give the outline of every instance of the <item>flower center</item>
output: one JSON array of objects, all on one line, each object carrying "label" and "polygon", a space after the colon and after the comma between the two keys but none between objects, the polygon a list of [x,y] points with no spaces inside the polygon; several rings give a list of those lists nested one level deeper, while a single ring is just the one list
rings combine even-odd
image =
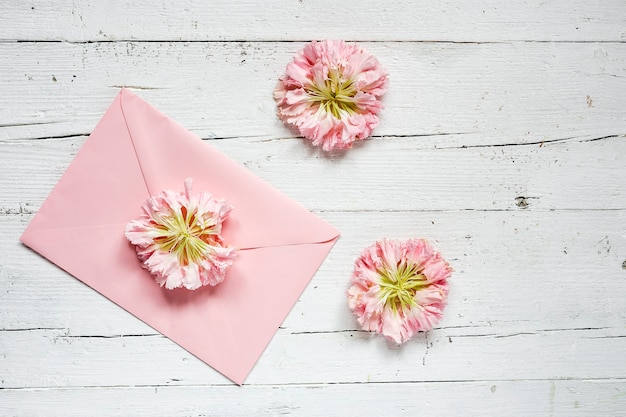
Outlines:
[{"label": "flower center", "polygon": [[170,216],[164,217],[160,221],[160,223],[155,226],[159,234],[154,241],[162,251],[169,252],[176,255],[181,265],[187,265],[191,263],[196,263],[201,259],[205,257],[207,251],[215,240],[217,233],[214,226],[204,227],[197,221],[196,214],[196,210],[190,212],[183,206],[180,213],[175,213]]},{"label": "flower center", "polygon": [[380,297],[384,302],[386,306],[391,308],[393,312],[397,314],[400,311],[417,305],[413,298],[418,289],[428,286],[427,279],[417,265],[413,264],[399,263],[396,269],[389,268],[377,271],[380,277],[379,287],[380,285]]},{"label": "flower center", "polygon": [[312,84],[304,89],[309,96],[311,101],[319,103],[322,109],[327,112],[332,114],[336,119],[341,119],[341,113],[346,112],[350,114],[355,114],[358,108],[353,97],[358,93],[354,80],[344,78],[342,67],[333,69],[330,69],[327,77],[322,84]]}]

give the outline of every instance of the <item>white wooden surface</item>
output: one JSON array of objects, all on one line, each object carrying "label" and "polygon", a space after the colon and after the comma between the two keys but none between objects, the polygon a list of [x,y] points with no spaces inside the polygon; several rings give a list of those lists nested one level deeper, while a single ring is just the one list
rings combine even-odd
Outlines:
[{"label": "white wooden surface", "polygon": [[[616,1],[425,1],[226,1],[194,2],[4,0],[0,5],[0,395],[0,416],[278,416],[417,416],[626,416],[626,2]],[[236,386],[167,339],[20,244],[17,239],[121,87],[126,85],[158,108],[339,228],[343,234],[242,387]],[[381,124],[374,137],[343,154],[325,155],[294,136],[277,120],[271,92],[286,63],[305,41],[328,38],[360,41],[383,62],[392,77]],[[430,237],[454,266],[449,304],[440,326],[401,347],[359,330],[344,300],[352,265],[359,252],[378,238]]]}]

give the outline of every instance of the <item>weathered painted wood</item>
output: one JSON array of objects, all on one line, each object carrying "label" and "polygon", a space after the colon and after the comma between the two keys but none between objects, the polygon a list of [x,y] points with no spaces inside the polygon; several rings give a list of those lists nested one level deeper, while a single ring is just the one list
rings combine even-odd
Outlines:
[{"label": "weathered painted wood", "polygon": [[383,41],[416,41],[493,42],[517,40],[562,41],[623,41],[626,37],[626,5],[620,0],[604,1],[597,3],[579,0],[539,1],[521,1],[506,3],[494,0],[476,2],[459,0],[421,1],[402,0],[392,3],[368,0],[351,3],[326,0],[319,1],[299,0],[266,0],[260,8],[258,2],[249,0],[233,2],[223,0],[207,2],[185,0],[174,3],[157,3],[146,1],[87,2],[80,0],[65,0],[61,1],[39,0],[27,2],[6,0],[0,4],[0,40],[113,41],[132,39],[149,40],[192,40],[196,41],[249,40],[276,40],[287,41],[326,38]]},{"label": "weathered painted wood", "polygon": [[[587,139],[626,134],[623,99],[626,94],[626,43],[538,43],[456,44],[398,42],[394,43],[364,43],[390,72],[390,86],[385,98],[380,127],[373,132],[377,136],[405,136],[407,149],[429,142],[429,147],[466,146]],[[27,139],[90,133],[122,85],[134,87],[139,94],[169,116],[202,137],[244,137],[252,141],[292,138],[294,134],[277,119],[272,93],[278,78],[302,43],[267,42],[261,43],[220,43],[114,42],[82,44],[52,43],[0,43],[0,56],[12,57],[0,63],[0,85],[6,105],[0,106],[0,140]]]},{"label": "weathered painted wood", "polygon": [[[443,329],[420,335],[401,347],[368,333],[358,332],[318,333],[297,333],[281,330],[276,334],[245,382],[252,385],[280,384],[339,383],[520,380],[622,378],[626,371],[623,353],[626,348],[626,333],[622,329],[564,330],[502,334],[465,335],[455,329]],[[0,347],[3,359],[0,365],[2,388],[112,386],[227,384],[229,380],[162,336],[88,337],[75,336],[60,330],[3,331]]]},{"label": "weathered painted wood", "polygon": [[[0,416],[99,415],[403,415],[622,416],[625,409],[626,295],[626,112],[626,5],[623,1],[471,2],[455,0],[389,3],[268,0],[260,8],[258,2],[178,2],[170,4],[123,0],[102,3],[74,0],[21,2],[9,0],[0,3],[0,320]],[[16,241],[121,86],[127,86],[183,125],[209,142],[342,230],[342,237],[300,298],[243,387],[237,387],[179,347]],[[377,136],[342,155],[326,155],[306,145],[277,120],[271,91],[288,61],[304,40],[337,38],[360,41],[379,58],[392,76]],[[439,327],[399,348],[378,337],[360,331],[346,304],[345,294],[353,261],[361,250],[379,237],[429,236],[456,268],[451,284],[450,304]]]},{"label": "weathered painted wood", "polygon": [[[505,210],[519,211],[560,209],[567,210],[610,210],[626,208],[626,169],[626,137],[613,137],[595,141],[572,141],[531,145],[434,149],[439,138],[375,138],[341,156],[327,157],[313,151],[300,140],[263,142],[246,139],[212,140],[207,146],[216,147],[309,209],[319,211],[414,211]],[[0,144],[0,153],[3,157],[0,172],[0,213],[31,213],[37,210],[72,160],[86,137],[65,138],[67,139],[11,141]]]},{"label": "weathered painted wood", "polygon": [[[363,248],[380,238],[428,237],[434,241],[456,270],[451,281],[450,301],[441,327],[461,327],[466,334],[499,332],[508,334],[519,332],[598,327],[620,328],[626,317],[626,272],[621,265],[626,260],[625,211],[591,212],[579,211],[531,212],[467,212],[399,212],[387,213],[365,212],[325,212],[319,214],[343,232],[341,237],[282,326],[290,332],[330,332],[356,329],[357,325],[346,305],[345,291],[348,287],[353,262]],[[154,333],[151,329],[17,242],[30,215],[0,216],[4,239],[0,240],[0,304],[0,329],[52,328],[77,335],[114,335]]]},{"label": "weathered painted wood", "polygon": [[[440,383],[331,384],[286,386],[202,386],[180,387],[176,386],[45,389],[0,390],[0,408],[7,416],[28,417],[42,413],[49,417],[83,416],[87,409],[90,416],[130,416],[162,417],[181,416],[195,417],[226,416],[274,416],[279,415],[318,416],[323,408],[325,416],[414,416],[418,415],[439,416],[499,416],[505,413],[509,416],[532,417],[556,416],[571,417],[599,415],[609,417],[621,416],[625,407],[626,381],[610,380],[495,381]],[[332,401],[340,398],[344,401]]]}]

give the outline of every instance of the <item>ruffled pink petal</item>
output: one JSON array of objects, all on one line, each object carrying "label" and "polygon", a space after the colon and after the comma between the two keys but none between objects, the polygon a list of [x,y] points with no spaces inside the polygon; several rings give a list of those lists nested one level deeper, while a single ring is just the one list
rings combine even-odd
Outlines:
[{"label": "ruffled pink petal", "polygon": [[216,285],[223,281],[227,270],[236,258],[237,254],[236,250],[233,248],[227,248],[215,246],[216,247],[212,247],[212,255],[209,259],[204,261],[201,265],[203,267],[200,273],[200,279],[203,285]]},{"label": "ruffled pink petal", "polygon": [[445,282],[451,274],[451,269],[447,263],[444,259],[439,258],[427,262],[424,268],[424,273],[428,278],[430,282],[435,283]]},{"label": "ruffled pink petal", "polygon": [[280,116],[283,120],[290,116],[294,116],[295,122],[296,125],[300,117],[304,115],[307,110],[311,108],[311,105],[309,101],[309,97],[303,88],[298,89],[293,89],[286,92],[283,100],[283,104],[280,110]]},{"label": "ruffled pink petal", "polygon": [[305,65],[298,61],[295,61],[288,64],[286,70],[286,78],[300,87],[311,82],[311,68]]},{"label": "ruffled pink petal", "polygon": [[155,230],[148,224],[143,221],[137,220],[133,220],[127,225],[125,233],[127,238],[133,245],[146,246],[153,242],[154,238],[158,236],[158,232]]},{"label": "ruffled pink petal", "polygon": [[403,255],[402,246],[395,241],[391,240],[384,239],[378,242],[377,244],[379,251],[379,255],[382,261],[383,268],[395,270],[397,267],[398,262],[403,260]]},{"label": "ruffled pink petal", "polygon": [[382,330],[380,331],[383,335],[392,340],[398,344],[404,343],[409,338],[413,335],[407,331],[406,323],[399,319],[396,313],[388,309],[385,309],[381,316]]},{"label": "ruffled pink petal", "polygon": [[[380,112],[382,108],[382,102],[376,98],[376,96],[370,93],[359,91],[354,98],[355,101],[358,107],[365,110],[364,115],[373,116]],[[371,124],[378,123],[378,117],[370,117]]]}]

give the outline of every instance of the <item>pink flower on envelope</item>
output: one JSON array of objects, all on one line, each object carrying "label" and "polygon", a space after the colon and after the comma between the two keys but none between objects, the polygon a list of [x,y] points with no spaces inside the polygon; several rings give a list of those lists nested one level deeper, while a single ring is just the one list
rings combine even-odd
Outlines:
[{"label": "pink flower on envelope", "polygon": [[176,193],[170,190],[165,190],[147,200],[142,207],[143,212],[139,218],[130,222],[126,227],[125,236],[135,247],[143,266],[153,274],[160,285],[170,289],[181,287],[193,290],[206,285],[216,285],[223,281],[227,270],[236,258],[236,248],[225,246],[221,238],[222,224],[233,208],[226,200],[213,198],[207,191],[195,196],[192,192],[192,179],[188,177],[185,181],[185,192]]},{"label": "pink flower on envelope", "polygon": [[[21,241],[34,250],[134,315],[237,383],[242,383],[339,236],[336,229],[179,125],[128,90],[123,88],[31,222],[21,237]],[[152,276],[142,265],[133,247],[123,235],[127,222],[141,216],[141,205],[149,198],[164,190],[178,190],[185,178],[194,178],[194,187],[225,199],[234,207],[221,229],[220,238],[239,251],[237,259],[225,273],[225,280],[215,287],[209,286],[192,292],[181,289],[169,290],[156,285]]]}]

